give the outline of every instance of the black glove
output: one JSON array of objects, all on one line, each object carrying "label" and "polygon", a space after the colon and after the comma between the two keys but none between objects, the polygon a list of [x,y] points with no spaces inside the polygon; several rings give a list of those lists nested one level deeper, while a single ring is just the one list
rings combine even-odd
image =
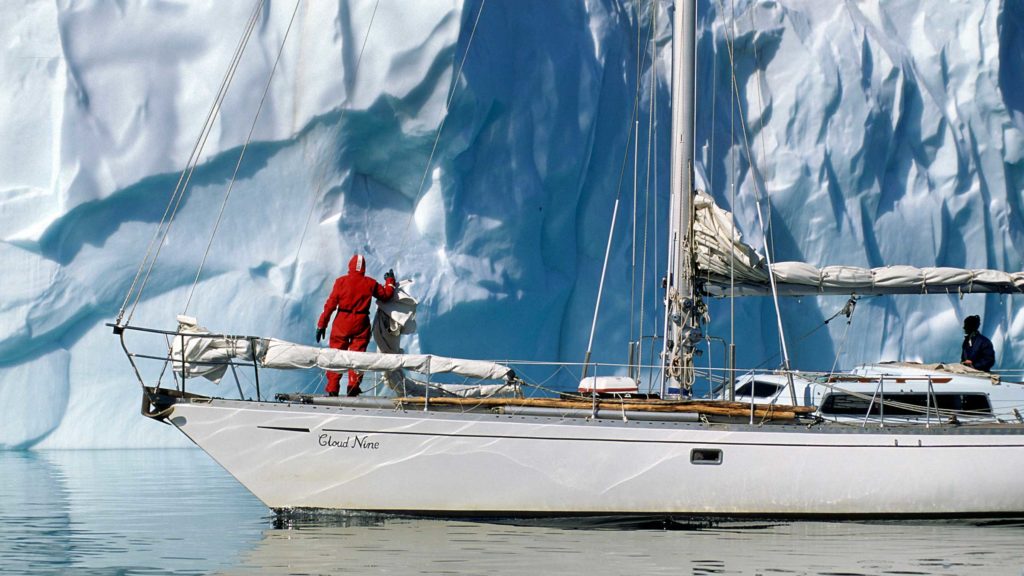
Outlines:
[{"label": "black glove", "polygon": [[396,278],[393,269],[389,269],[388,272],[385,273],[384,278],[386,282],[389,280],[393,283],[395,282]]},{"label": "black glove", "polygon": [[324,338],[325,334],[325,328],[320,328],[318,327],[316,331],[316,342],[318,343]]}]

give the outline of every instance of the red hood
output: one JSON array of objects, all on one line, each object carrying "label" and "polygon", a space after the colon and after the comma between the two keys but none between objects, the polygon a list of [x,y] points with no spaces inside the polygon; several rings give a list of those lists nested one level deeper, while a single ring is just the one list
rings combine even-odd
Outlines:
[{"label": "red hood", "polygon": [[350,274],[355,273],[361,275],[365,274],[365,259],[360,255],[356,254],[350,259],[348,269]]}]

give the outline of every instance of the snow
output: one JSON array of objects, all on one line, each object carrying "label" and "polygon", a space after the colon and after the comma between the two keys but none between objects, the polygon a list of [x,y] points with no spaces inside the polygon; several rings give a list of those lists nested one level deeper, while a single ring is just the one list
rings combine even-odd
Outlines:
[{"label": "snow", "polygon": [[[474,35],[479,1],[427,0],[414,3],[302,2],[262,112],[252,120],[295,4],[270,1],[259,20],[132,323],[173,329],[175,315],[186,311],[215,331],[273,336],[310,344],[323,298],[353,252],[366,254],[369,274],[379,279],[388,268],[416,282],[420,330],[405,346],[409,350],[472,358],[582,361],[615,197],[622,201],[593,358],[623,363],[631,328],[633,167],[632,110],[637,78],[637,2],[487,2]],[[698,53],[698,172],[719,203],[735,212],[745,239],[763,245],[755,214],[754,178],[729,93],[729,40],[736,37],[736,73],[751,151],[771,199],[771,235],[776,259],[871,267],[899,264],[1021,270],[1024,226],[1024,92],[1018,71],[1024,66],[1024,6],[1010,2],[941,3],[738,1],[734,18],[702,0]],[[0,19],[0,263],[0,448],[181,446],[188,440],[138,414],[139,387],[110,328],[198,135],[253,6],[249,2],[8,2]],[[844,297],[783,301],[784,325],[796,367],[815,370],[882,359],[956,360],[962,317],[981,313],[1003,369],[1022,365],[1017,347],[1024,321],[1008,296],[870,298],[862,301],[846,335],[846,322],[821,323],[843,305]],[[648,54],[641,67],[638,250],[647,224],[646,261],[663,267],[667,176],[669,12],[658,3],[655,74]],[[739,366],[777,366],[778,337],[771,302],[749,299],[735,303]],[[651,82],[656,82],[657,158],[646,175]],[[209,238],[249,128],[254,130],[217,234]],[[302,375],[265,383],[266,390],[318,389],[317,376]],[[714,302],[711,333],[728,337],[731,322],[728,303]],[[645,296],[645,335],[660,325],[655,294]],[[656,186],[657,211],[643,212],[647,181]],[[647,40],[651,13],[642,1],[640,39]],[[192,281],[209,242],[210,254],[190,301]],[[647,288],[660,284],[660,271],[648,270]]]}]

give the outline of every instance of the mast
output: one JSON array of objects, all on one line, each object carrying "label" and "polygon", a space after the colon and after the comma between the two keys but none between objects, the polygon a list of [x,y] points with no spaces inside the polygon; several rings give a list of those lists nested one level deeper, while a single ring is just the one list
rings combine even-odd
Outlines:
[{"label": "mast", "polygon": [[672,116],[671,175],[667,276],[666,280],[665,337],[662,356],[666,371],[662,383],[662,395],[666,393],[665,382],[674,382],[681,390],[689,388],[693,383],[692,362],[693,345],[700,337],[699,328],[700,316],[697,312],[690,251],[692,244],[689,240],[692,205],[694,145],[695,25],[696,11],[695,0],[674,0],[672,79],[671,100]]}]

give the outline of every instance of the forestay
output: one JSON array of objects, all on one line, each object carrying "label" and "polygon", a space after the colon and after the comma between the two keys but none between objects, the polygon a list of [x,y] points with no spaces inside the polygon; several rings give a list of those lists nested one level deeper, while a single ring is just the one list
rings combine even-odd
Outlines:
[{"label": "forestay", "polygon": [[[785,295],[849,294],[872,295],[878,294],[989,293],[1024,293],[1024,272],[1008,273],[996,270],[937,267],[888,266],[869,269],[851,266],[830,266],[819,268],[804,262],[777,262],[772,266],[779,293]],[[732,214],[716,205],[711,197],[702,191],[694,196],[694,251],[696,256],[697,276],[705,292],[714,296],[766,295],[771,293],[767,263],[755,250],[743,241],[733,222]],[[734,275],[731,283],[730,269]]]}]

